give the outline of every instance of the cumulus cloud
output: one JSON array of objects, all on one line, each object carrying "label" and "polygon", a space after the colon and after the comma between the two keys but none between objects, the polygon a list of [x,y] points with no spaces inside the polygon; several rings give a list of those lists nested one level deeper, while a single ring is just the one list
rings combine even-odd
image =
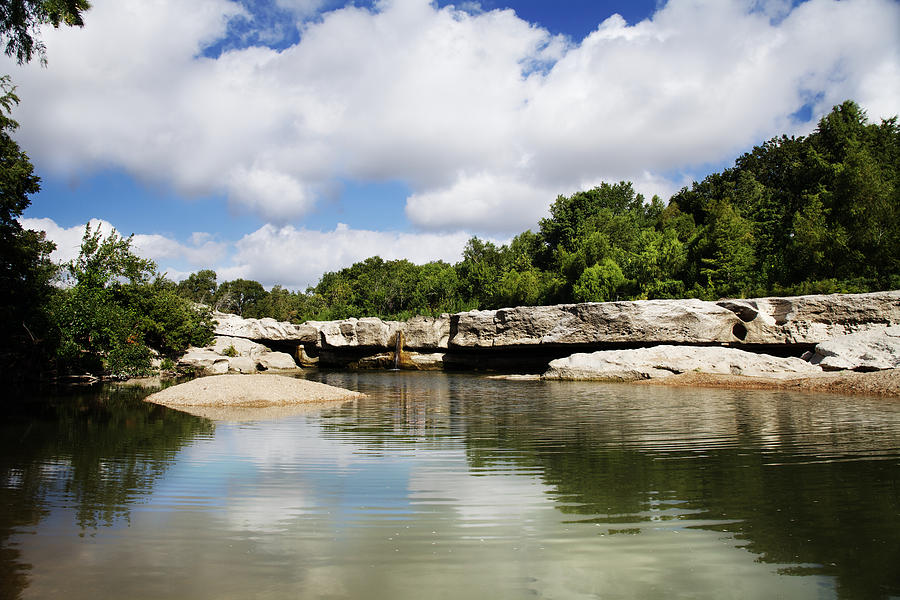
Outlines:
[{"label": "cumulus cloud", "polygon": [[438,260],[454,263],[460,260],[462,251],[469,236],[465,233],[405,233],[352,229],[343,224],[339,224],[333,231],[318,231],[296,228],[290,225],[280,227],[266,225],[247,235],[237,242],[232,266],[225,268],[219,273],[220,279],[232,279],[238,277],[249,277],[260,281],[265,285],[280,284],[286,287],[301,289],[315,284],[323,272],[336,270],[372,256],[379,256],[386,260],[408,259],[417,264]]},{"label": "cumulus cloud", "polygon": [[[280,225],[302,217],[335,181],[404,181],[411,189],[406,213],[415,226],[436,230],[470,227],[482,231],[518,231],[533,224],[557,194],[598,179],[648,181],[647,195],[672,188],[695,167],[728,160],[755,143],[785,131],[807,132],[813,125],[795,122],[790,116],[808,103],[817,117],[848,97],[860,102],[874,119],[897,113],[900,94],[900,4],[891,0],[809,0],[792,9],[784,0],[670,0],[649,19],[632,25],[613,15],[583,40],[565,39],[518,18],[512,10],[464,11],[423,0],[383,0],[370,9],[349,5],[304,23],[299,42],[283,50],[255,47],[225,51],[216,58],[203,57],[202,49],[224,36],[230,19],[244,11],[229,0],[177,1],[95,0],[84,30],[46,30],[50,68],[31,65],[14,73],[23,102],[16,115],[22,124],[20,140],[40,165],[65,174],[112,166],[190,194],[223,193],[235,205]],[[324,6],[319,0],[278,0],[278,5],[306,15]]]},{"label": "cumulus cloud", "polygon": [[[140,256],[154,260],[169,278],[177,281],[198,270],[210,268],[216,270],[219,281],[247,278],[261,282],[267,287],[278,284],[288,288],[302,290],[317,283],[323,272],[337,270],[375,255],[387,260],[406,259],[418,264],[438,260],[454,263],[459,261],[469,235],[463,232],[443,233],[405,233],[352,229],[344,224],[340,224],[332,231],[298,229],[291,225],[281,226],[266,225],[234,242],[225,242],[208,233],[194,232],[186,242],[159,234],[134,234],[132,249]],[[45,231],[48,239],[56,243],[57,248],[50,258],[57,262],[64,262],[77,257],[86,225],[63,227],[51,219],[24,218],[19,220],[24,228]],[[106,221],[94,219],[89,223],[93,229],[99,226],[104,236],[113,231],[114,225]]]},{"label": "cumulus cloud", "polygon": [[[191,237],[188,243],[181,243],[174,239],[158,234],[135,234],[132,238],[132,248],[136,255],[153,260],[162,267],[168,261],[174,261],[197,269],[206,268],[223,260],[228,249],[226,243],[216,240],[210,233],[196,232]],[[48,239],[54,242],[57,247],[50,257],[54,262],[63,263],[72,260],[78,256],[82,239],[87,225],[93,230],[99,228],[103,236],[107,236],[116,229],[113,224],[105,220],[93,219],[87,224],[80,224],[70,227],[62,227],[50,218],[23,218],[18,220],[25,229],[45,231]],[[178,279],[190,273],[175,269],[164,269],[170,278]]]}]

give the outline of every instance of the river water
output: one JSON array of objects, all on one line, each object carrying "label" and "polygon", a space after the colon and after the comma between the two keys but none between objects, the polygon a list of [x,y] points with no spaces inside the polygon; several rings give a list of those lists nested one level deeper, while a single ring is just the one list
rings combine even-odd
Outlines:
[{"label": "river water", "polygon": [[5,402],[0,430],[0,598],[393,598],[887,598],[900,596],[900,400],[762,391],[664,388],[634,385],[493,380],[482,376],[392,372],[314,372],[308,377],[368,393],[367,399],[298,414],[269,415],[261,420],[213,421],[141,402],[146,392],[133,388]]}]

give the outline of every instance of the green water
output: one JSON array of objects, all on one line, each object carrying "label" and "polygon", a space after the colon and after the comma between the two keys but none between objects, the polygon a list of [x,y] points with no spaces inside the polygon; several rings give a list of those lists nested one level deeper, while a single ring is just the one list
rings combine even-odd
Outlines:
[{"label": "green water", "polygon": [[825,395],[550,382],[497,381],[474,375],[334,372],[309,376],[368,393],[370,398],[310,413],[259,420],[215,422],[140,402],[146,392],[130,389],[4,403],[0,436],[0,597],[5,598],[676,598],[884,598],[900,596],[900,400]]}]

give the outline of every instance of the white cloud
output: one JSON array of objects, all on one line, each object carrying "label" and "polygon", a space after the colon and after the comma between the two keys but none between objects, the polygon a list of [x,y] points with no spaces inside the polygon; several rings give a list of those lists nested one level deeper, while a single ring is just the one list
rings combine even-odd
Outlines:
[{"label": "white cloud", "polygon": [[[407,259],[419,264],[439,259],[453,264],[460,260],[463,248],[470,237],[466,232],[442,233],[403,233],[352,229],[341,223],[333,231],[317,231],[285,226],[265,225],[234,243],[224,242],[207,233],[195,232],[186,243],[160,234],[134,234],[133,249],[140,257],[153,259],[169,278],[177,281],[200,269],[214,268],[220,282],[237,278],[246,278],[259,281],[267,287],[277,284],[290,288],[303,290],[310,285],[315,285],[324,272],[337,270],[375,255],[387,260]],[[50,218],[36,219],[19,219],[24,228],[47,231],[47,238],[58,245],[51,258],[57,262],[64,262],[77,257],[85,226],[62,227]],[[108,235],[115,227],[107,221],[91,220],[91,227],[100,226],[103,234]]]},{"label": "white cloud", "polygon": [[405,233],[351,229],[342,223],[332,231],[315,231],[296,228],[290,225],[280,227],[266,225],[237,241],[233,265],[219,272],[219,279],[224,280],[239,277],[255,279],[267,286],[278,283],[286,287],[302,289],[315,284],[324,272],[337,270],[372,256],[379,256],[386,260],[407,259],[418,264],[440,259],[453,264],[461,259],[461,254],[469,235],[463,232],[443,234],[433,233]]},{"label": "white cloud", "polygon": [[279,221],[306,212],[314,203],[309,191],[293,176],[274,170],[263,168],[247,169],[239,166],[231,176],[228,183],[229,197],[234,203],[254,210],[268,219]]},{"label": "white cloud", "polygon": [[[174,261],[198,269],[207,268],[225,259],[228,244],[216,240],[208,233],[197,232],[192,235],[189,243],[185,244],[159,234],[135,234],[132,239],[132,248],[136,255],[154,260],[170,278],[179,279],[191,272],[163,267],[167,261]],[[50,255],[53,262],[64,263],[77,257],[85,230],[86,224],[81,224],[66,228],[60,226],[50,218],[23,218],[18,220],[24,228],[45,231],[48,239],[56,243],[57,249]],[[104,220],[92,219],[89,223],[92,229],[99,228],[103,236],[107,236],[115,229],[114,225]]]},{"label": "white cloud", "polygon": [[[789,116],[813,98],[816,117],[848,97],[858,100],[873,118],[897,114],[900,91],[900,4],[890,0],[810,0],[790,11],[783,0],[670,0],[649,20],[628,26],[618,15],[608,19],[584,40],[567,41],[519,19],[512,10],[470,13],[420,0],[384,0],[371,10],[349,6],[304,23],[300,42],[280,52],[266,48],[232,50],[215,59],[201,57],[201,48],[224,35],[228,19],[243,10],[228,0],[177,1],[95,0],[83,30],[46,30],[50,67],[12,68],[23,102],[15,116],[23,124],[18,138],[41,167],[69,174],[107,166],[121,167],[146,180],[169,183],[182,193],[225,193],[231,203],[282,224],[309,212],[318,196],[340,179],[406,182],[412,190],[406,211],[415,226],[441,230],[463,227],[513,232],[533,224],[557,195],[599,178],[657,182],[657,189],[678,188],[665,176],[730,159],[750,145],[787,130],[809,131],[811,124],[794,124]],[[279,5],[306,14],[323,6],[318,0],[278,0]]]},{"label": "white cloud", "polygon": [[[59,226],[56,222],[48,218],[19,218],[19,222],[23,228],[38,231],[44,231],[48,240],[53,241],[57,247],[51,255],[51,260],[58,263],[67,262],[77,257],[79,253],[82,239],[85,232],[86,224],[82,224],[67,228]],[[102,234],[107,237],[115,227],[108,222],[93,218],[89,223],[92,229],[99,227]]]}]

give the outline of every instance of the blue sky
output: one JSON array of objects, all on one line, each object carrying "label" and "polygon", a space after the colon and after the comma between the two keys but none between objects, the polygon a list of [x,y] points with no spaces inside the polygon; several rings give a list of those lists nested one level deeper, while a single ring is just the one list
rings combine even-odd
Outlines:
[{"label": "blue sky", "polygon": [[806,134],[831,106],[848,98],[858,100],[874,119],[900,113],[900,4],[895,0],[704,0],[431,2],[414,0],[345,3],[334,0],[161,0],[151,6],[139,0],[95,0],[83,30],[46,30],[49,67],[7,65],[23,102],[14,115],[22,124],[17,136],[44,181],[23,222],[58,241],[60,261],[73,255],[85,223],[93,218],[135,237],[135,246],[175,279],[202,268],[216,268],[221,281],[241,276],[302,289],[322,274],[374,254],[389,258],[455,261],[471,234],[502,241],[536,224],[555,197],[607,181],[631,180],[643,194],[667,196],[692,180],[731,164],[739,153],[781,132]]}]

